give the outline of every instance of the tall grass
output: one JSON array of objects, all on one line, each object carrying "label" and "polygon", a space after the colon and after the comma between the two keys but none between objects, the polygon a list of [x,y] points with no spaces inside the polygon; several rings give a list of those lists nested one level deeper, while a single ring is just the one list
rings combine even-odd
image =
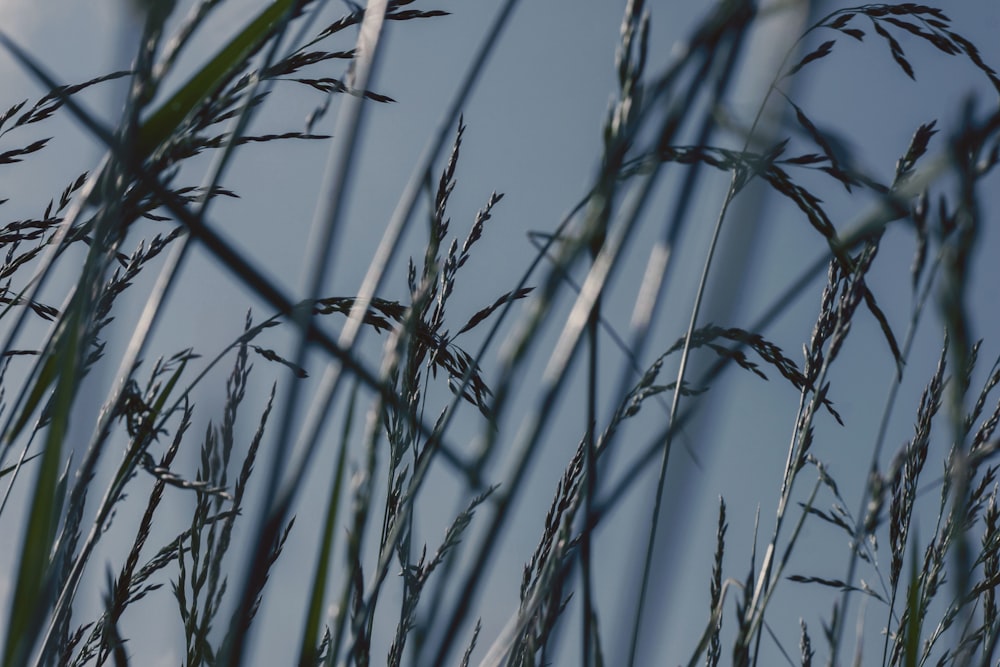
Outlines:
[{"label": "tall grass", "polygon": [[[317,0],[273,0],[189,71],[179,67],[224,3],[200,0],[184,16],[174,2],[145,3],[143,37],[130,69],[70,85],[0,28],[0,44],[48,93],[0,113],[0,166],[17,169],[51,147],[32,133],[56,116],[74,117],[107,153],[53,193],[41,216],[3,223],[0,508],[7,559],[3,666],[157,663],[149,638],[173,638],[176,660],[188,665],[287,663],[318,664],[642,664],[650,660],[709,664],[997,664],[1000,519],[996,495],[999,362],[980,358],[996,341],[981,340],[974,296],[992,213],[984,203],[1000,154],[1000,112],[960,99],[952,128],[932,118],[917,126],[892,169],[876,168],[808,109],[794,84],[851,48],[878,44],[899,75],[926,85],[911,53],[961,60],[993,101],[1000,77],[944,10],[919,4],[867,5],[816,12],[769,82],[754,116],[724,113],[753,31],[788,8],[729,0],[711,6],[666,63],[652,58],[651,21],[668,20],[670,8],[626,2],[614,64],[615,82],[592,178],[562,221],[538,223],[530,265],[496,285],[477,274],[476,261],[508,248],[497,239],[506,195],[493,191],[468,223],[450,219],[466,141],[477,132],[461,115],[518,5],[505,1],[440,116],[412,173],[354,292],[330,293],[334,258],[352,254],[347,208],[358,174],[368,109],[394,101],[376,82],[388,22],[405,31],[448,13],[412,0],[331,7]],[[316,201],[300,286],[293,293],[221,231],[221,201],[241,195],[236,170],[252,143],[323,142],[324,115],[336,113],[333,144]],[[753,494],[756,509],[722,500],[706,531],[667,530],[698,489],[669,490],[694,462],[720,470],[736,461],[693,427],[701,404],[717,422],[747,397],[727,391],[726,405],[708,402],[719,378],[737,375],[786,384],[791,435],[772,489],[737,473],[733,495]],[[764,188],[813,231],[818,255],[743,323],[707,321],[707,293],[735,211],[750,188]],[[171,297],[195,248],[239,282],[268,313],[248,313],[223,349],[158,348],[150,341],[177,316]],[[875,432],[855,429],[840,397],[866,396],[874,377],[839,372],[856,339],[890,363],[892,378]],[[703,580],[705,599],[668,599],[684,641],[654,658],[665,575]],[[818,304],[799,360],[767,332],[801,294]],[[317,96],[303,127],[254,134],[264,113],[299,98],[277,94],[276,84],[301,86]],[[119,124],[107,128],[77,101],[115,79],[130,83]],[[662,551],[703,537],[703,571],[689,572]],[[691,201],[716,174],[727,183],[709,221]],[[908,274],[880,267],[880,256],[900,245],[915,250]],[[925,331],[942,332],[936,364],[915,356],[915,340]],[[901,414],[915,414],[913,434],[900,445],[892,427]],[[910,296],[908,314],[882,296],[901,284]],[[848,470],[836,456],[845,438],[859,442]],[[764,130],[775,107],[787,118],[775,140]],[[524,564],[519,577],[497,584],[511,557]],[[680,256],[698,256],[699,275],[679,273]],[[550,485],[548,506],[534,506],[538,485]],[[541,531],[527,550],[509,536]],[[900,399],[926,384],[916,406]],[[126,300],[143,289],[138,311]]]}]

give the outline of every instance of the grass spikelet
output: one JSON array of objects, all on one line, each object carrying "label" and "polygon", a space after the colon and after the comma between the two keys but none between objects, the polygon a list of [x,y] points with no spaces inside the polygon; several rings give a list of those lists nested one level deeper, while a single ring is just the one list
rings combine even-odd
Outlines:
[{"label": "grass spikelet", "polygon": [[[474,54],[447,53],[465,72],[445,108],[437,81],[415,79],[428,107],[446,109],[434,128],[400,127],[400,136],[430,139],[383,232],[341,227],[381,217],[337,213],[394,182],[395,174],[369,175],[356,154],[388,136],[377,123],[410,123],[423,113],[391,88],[402,70],[387,62],[385,83],[370,83],[376,54],[390,61],[398,51],[374,48],[384,20],[398,30],[449,14],[424,0],[331,3],[269,0],[247,17],[223,0],[196,0],[182,18],[172,2],[146,3],[131,68],[69,84],[0,28],[0,46],[42,87],[39,99],[21,93],[0,105],[0,168],[27,172],[58,158],[66,179],[0,195],[0,482],[0,517],[13,527],[1,667],[149,663],[170,637],[182,664],[243,667],[271,659],[301,666],[471,664],[485,640],[482,665],[700,663],[840,665],[853,644],[855,665],[986,664],[995,660],[1000,613],[999,364],[979,283],[993,269],[981,245],[991,239],[993,179],[1000,160],[1000,113],[968,101],[904,123],[877,94],[856,99],[867,126],[852,127],[794,87],[805,78],[820,93],[849,51],[880,59],[920,96],[939,93],[927,55],[968,74],[978,96],[1000,91],[992,44],[974,45],[944,10],[909,2],[841,7],[815,19],[778,59],[750,116],[732,85],[761,45],[751,30],[786,14],[745,0],[717,3],[673,49],[657,43],[664,7],[628,0],[615,36],[611,99],[589,144],[597,147],[576,202],[559,222],[531,218],[526,258],[502,215],[528,202],[518,182],[480,185],[479,211],[462,220],[455,212],[470,175],[470,133],[493,132],[464,121],[485,108],[472,91],[497,91],[488,63],[518,2],[505,0]],[[317,148],[331,138],[320,121],[342,104],[329,162],[332,186],[318,189],[317,223],[302,292],[292,291],[271,245],[258,250],[252,226],[228,224],[265,197],[283,205],[267,170],[295,168],[306,188],[313,159],[270,152],[277,145]],[[184,301],[193,278],[198,293],[230,288],[270,309],[262,322],[249,314],[211,354],[170,337],[189,326],[198,340],[217,313]],[[697,545],[709,586],[659,625],[653,600],[680,598],[657,587],[682,573],[662,570],[684,544]],[[747,268],[722,260],[738,215],[753,215],[757,195],[776,201],[774,244],[736,247]],[[752,383],[769,410],[732,424],[747,397],[734,391],[711,400],[727,366],[779,383]],[[740,295],[753,324],[737,311],[709,316],[710,283],[737,269],[747,289],[781,289]],[[128,83],[115,126],[89,113],[82,101]],[[60,134],[80,129],[106,153],[99,164],[78,164]],[[876,433],[866,433],[882,360],[894,365]],[[771,472],[772,425],[786,399],[789,437]],[[366,263],[357,231],[382,237],[361,281],[341,272]],[[669,521],[703,515],[705,490],[719,497],[716,519],[704,525]],[[792,304],[817,287],[816,320],[804,322]],[[189,272],[194,249],[224,275],[207,280]],[[785,223],[811,231],[807,244],[786,249]],[[899,406],[914,402],[912,433],[898,435]],[[705,238],[694,201],[719,211]],[[734,461],[747,462],[737,489],[724,487]],[[926,327],[943,332],[943,349],[926,351]],[[519,260],[478,267],[477,252]],[[237,19],[220,44],[212,40],[225,16]],[[692,467],[670,455],[678,442],[692,454]],[[248,649],[251,632],[267,644],[266,657]],[[659,655],[661,632],[681,638]],[[708,439],[699,415],[726,435]],[[760,498],[776,503],[762,527]],[[804,341],[801,362],[785,352]],[[285,396],[275,429],[271,407]]]}]

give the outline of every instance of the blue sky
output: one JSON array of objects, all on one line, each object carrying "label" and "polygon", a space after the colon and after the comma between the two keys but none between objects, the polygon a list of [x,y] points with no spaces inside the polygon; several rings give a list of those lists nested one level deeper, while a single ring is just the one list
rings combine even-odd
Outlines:
[{"label": "blue sky", "polygon": [[[599,166],[602,125],[615,89],[614,59],[623,2],[548,0],[520,5],[464,111],[466,130],[450,212],[453,232],[461,238],[493,190],[505,193],[454,300],[454,325],[514,285],[534,254],[526,233],[552,230],[588,187]],[[774,378],[767,384],[731,371],[701,402],[705,418],[685,433],[684,443],[699,453],[700,468],[683,452],[673,458],[658,570],[674,574],[656,581],[643,641],[643,664],[684,662],[707,618],[707,594],[718,497],[724,495],[729,506],[728,576],[745,577],[757,508],[764,535],[770,531],[780,473],[795,415],[796,392]],[[391,25],[374,88],[398,102],[369,108],[341,239],[331,263],[330,294],[353,294],[410,173],[490,23],[498,3],[418,0],[420,8],[449,10],[449,17]],[[936,118],[941,132],[930,147],[934,155],[957,126],[960,99],[974,92],[984,113],[996,104],[996,94],[967,61],[942,56],[924,44],[902,41],[918,75],[910,82],[892,61],[885,44],[870,36],[862,43],[841,37],[832,56],[811,66],[786,90],[817,124],[848,138],[863,167],[887,180],[917,126]],[[289,292],[299,287],[308,231],[329,145],[323,141],[246,147],[225,182],[243,197],[213,206],[212,223]],[[715,298],[700,321],[748,327],[793,277],[824,250],[820,239],[788,203],[748,191],[738,199],[722,241]],[[0,25],[67,83],[127,66],[131,25],[118,0],[52,0],[42,12],[30,0],[8,0],[0,6]],[[833,378],[832,396],[848,426],[817,431],[817,455],[828,462],[850,504],[859,496],[868,452],[892,373],[884,344],[871,318],[860,318]],[[582,434],[582,397],[571,390],[560,401],[523,497],[491,567],[490,585],[480,603],[486,647],[514,609],[521,566],[530,557],[557,478]],[[210,356],[238,335],[247,307],[260,319],[271,313],[199,248],[190,259],[151,346],[166,353],[189,345]],[[611,664],[617,663],[630,629],[636,569],[640,568],[657,467],[652,467],[600,529],[597,559],[611,573],[601,579],[602,636]],[[315,495],[323,493],[333,452],[321,454],[298,511],[297,541],[274,573],[271,603],[262,612],[255,664],[268,664],[286,654],[280,637],[297,635],[303,571],[312,570]],[[52,121],[57,143],[22,168],[6,169],[0,191],[7,217],[36,215],[52,193],[100,158],[100,148],[70,121]],[[725,192],[726,176],[708,173],[693,202],[694,223],[682,237],[666,299],[642,366],[684,333],[711,228]],[[804,16],[780,12],[754,33],[725,108],[741,125],[750,122],[782,53],[800,32]],[[675,169],[661,182],[605,302],[607,319],[624,334],[646,259],[675,196],[682,171]],[[996,302],[997,196],[984,201],[985,222],[970,297],[977,335],[987,337],[980,357],[992,363],[1000,351]],[[882,307],[902,336],[911,307],[907,271],[913,250],[913,234],[901,229],[889,231],[871,282]],[[931,318],[920,330],[886,449],[892,452],[909,436],[920,390],[936,364],[941,330]],[[652,2],[649,70],[660,72],[702,13],[701,3]],[[520,417],[535,405],[539,376],[574,296],[568,289],[547,324],[500,439],[512,448]],[[956,29],[981,47],[985,61],[1000,67],[996,34],[1000,11],[992,0],[978,0],[947,8]],[[764,333],[797,362],[815,317],[822,282],[817,281]],[[253,129],[262,133],[299,129],[321,97],[281,82]],[[793,564],[798,573],[841,577],[848,549],[841,538],[811,525]],[[817,631],[829,605],[787,584],[773,609],[772,626],[793,647],[800,615]],[[237,29],[262,2],[231,0],[219,10],[180,69],[190,68]],[[435,545],[456,505],[454,480],[440,472],[418,527],[419,537]],[[1,108],[40,92],[8,56],[0,53]],[[629,430],[615,468],[631,460],[665,417],[654,405]],[[872,204],[823,185],[835,223],[848,229]],[[179,663],[179,635],[162,636],[149,628],[137,628],[165,665]],[[609,399],[626,359],[608,340],[601,364]],[[247,435],[265,396],[275,369],[262,369],[262,379],[248,393]],[[111,117],[122,92],[110,85],[83,99],[98,113]],[[472,410],[456,424],[456,439],[472,448],[482,428]],[[419,260],[425,231],[418,214],[402,254]],[[218,411],[221,373],[202,402],[201,426]],[[385,298],[405,298],[405,272],[399,267],[387,282]],[[11,562],[0,554],[0,614],[5,613]],[[169,595],[149,604],[148,619],[172,613]],[[120,321],[141,305],[148,285],[139,283]],[[570,645],[580,622],[571,604],[563,642]],[[824,1],[811,9],[816,16],[847,4]],[[332,131],[337,104],[316,131]],[[487,374],[503,351],[495,349],[486,359]],[[829,36],[816,34],[805,43],[808,51]],[[372,340],[364,350],[371,357],[382,341]],[[332,1],[327,13],[335,16],[344,6]],[[570,385],[582,385],[584,376],[577,370]],[[570,651],[558,664],[575,664]],[[716,138],[733,146],[733,135]]]}]

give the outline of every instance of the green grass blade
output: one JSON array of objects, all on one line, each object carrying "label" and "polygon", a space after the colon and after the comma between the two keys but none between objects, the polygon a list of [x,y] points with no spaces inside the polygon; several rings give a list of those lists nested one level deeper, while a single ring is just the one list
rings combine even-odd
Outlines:
[{"label": "green grass blade", "polygon": [[[327,507],[326,517],[312,587],[312,593],[309,603],[299,654],[300,658],[298,663],[300,667],[310,667],[318,663],[316,655],[324,597],[329,573],[330,557],[333,550],[333,540],[337,523],[342,484],[346,467],[346,456],[353,419],[358,386],[356,383],[342,431],[342,439]],[[336,650],[331,646],[330,651]]]},{"label": "green grass blade", "polygon": [[[24,664],[29,657],[51,597],[51,591],[46,590],[50,555],[60,511],[58,482],[62,458],[62,447],[68,427],[70,413],[77,386],[80,317],[78,308],[72,308],[68,315],[65,328],[44,369],[57,377],[41,466],[35,484],[30,513],[23,541],[16,587],[10,610],[10,621],[4,653],[4,667],[13,667]],[[36,394],[43,383],[41,378],[34,389]],[[21,418],[22,423],[30,412],[27,407]]]},{"label": "green grass blade", "polygon": [[188,115],[202,102],[215,93],[245,67],[248,59],[261,48],[285,16],[297,5],[304,4],[305,0],[275,0],[227,44],[141,125],[138,135],[138,154],[143,157],[148,156],[174,132]]}]

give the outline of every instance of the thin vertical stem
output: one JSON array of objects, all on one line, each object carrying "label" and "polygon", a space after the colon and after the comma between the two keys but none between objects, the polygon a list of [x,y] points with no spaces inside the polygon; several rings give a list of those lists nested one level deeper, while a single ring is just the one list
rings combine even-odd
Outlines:
[{"label": "thin vertical stem", "polygon": [[635,664],[642,613],[648,587],[666,476],[674,433],[673,424],[676,419],[690,352],[690,347],[707,284],[708,277],[724,219],[731,203],[738,191],[741,179],[741,173],[734,170],[728,192],[716,221],[704,266],[701,275],[683,347],[666,431],[654,505],[647,544],[639,597],[636,605],[628,663],[630,667]]}]

